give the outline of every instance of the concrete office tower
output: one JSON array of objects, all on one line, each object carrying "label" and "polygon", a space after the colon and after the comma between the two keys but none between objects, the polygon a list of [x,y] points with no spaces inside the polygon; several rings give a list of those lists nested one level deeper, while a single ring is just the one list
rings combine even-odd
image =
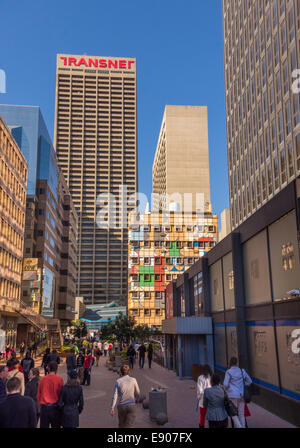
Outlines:
[{"label": "concrete office tower", "polygon": [[[128,225],[120,226],[121,217],[127,218],[127,213],[122,208],[119,192],[119,185],[127,185],[127,195],[134,194],[137,190],[136,70],[136,59],[89,56],[76,56],[58,54],[57,59],[57,66],[54,144],[60,166],[64,174],[79,216],[79,241],[77,295],[84,297],[86,305],[105,303],[112,301],[126,302],[127,298],[128,282]],[[116,209],[114,216],[117,222],[115,226],[99,228],[96,222],[98,212],[104,207],[104,201],[97,205],[97,197],[110,194],[115,196]],[[109,207],[114,203],[110,195],[108,203]]]},{"label": "concrete office tower", "polygon": [[230,210],[228,207],[221,212],[221,223],[219,235],[219,241],[220,241],[226,237],[231,231],[231,227]]},{"label": "concrete office tower", "polygon": [[[210,200],[209,159],[208,134],[207,107],[197,106],[171,106],[167,105],[165,108],[153,165],[153,193],[161,195],[173,195],[171,201],[180,203],[181,211],[188,208],[190,212],[205,208],[206,211],[211,211]],[[157,211],[158,209],[169,210],[168,201],[162,198],[158,199],[154,197],[153,202],[153,209]],[[204,204],[196,203],[196,194],[204,194]],[[191,193],[191,197],[187,197],[184,204],[184,194]],[[180,195],[179,200],[176,196],[177,192]]]},{"label": "concrete office tower", "polygon": [[2,350],[6,343],[16,346],[16,340],[19,304],[21,293],[21,286],[22,264],[24,239],[25,221],[26,198],[27,176],[27,163],[17,144],[11,134],[9,129],[0,116],[0,318],[1,322],[0,331],[0,349]]},{"label": "concrete office tower", "polygon": [[223,0],[224,45],[226,100],[228,160],[231,218],[233,229],[243,222],[295,178],[300,171],[300,116],[299,81],[294,84],[293,71],[300,67],[299,51],[300,27],[300,5],[296,0],[248,1]]},{"label": "concrete office tower", "polygon": [[[74,318],[75,314],[77,247],[77,234],[78,218],[64,177],[58,166],[55,152],[45,123],[39,107],[35,106],[24,106],[0,105],[0,114],[4,119],[27,161],[28,165],[28,180],[26,202],[26,210],[23,272],[22,281],[22,299],[32,310],[46,318],[51,323],[53,319],[58,319],[63,326],[67,326]],[[27,334],[31,328],[27,324],[23,332],[23,339],[27,341]]]}]

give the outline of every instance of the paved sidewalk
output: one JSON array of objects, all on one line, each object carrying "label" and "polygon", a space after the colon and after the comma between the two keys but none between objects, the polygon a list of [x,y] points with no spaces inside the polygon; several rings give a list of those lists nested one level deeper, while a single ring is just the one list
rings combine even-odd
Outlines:
[{"label": "paved sidewalk", "polygon": [[[148,397],[150,388],[159,386],[167,389],[168,423],[163,427],[174,428],[197,428],[199,424],[199,414],[196,410],[196,383],[191,380],[180,381],[174,372],[170,372],[153,362],[151,370],[145,365],[144,369],[139,369],[136,361],[132,374],[137,380],[142,393]],[[119,377],[117,373],[108,370],[105,366],[105,362],[106,358],[102,357],[100,361],[99,367],[93,367],[92,372],[92,380],[90,386],[83,386],[85,403],[84,409],[80,417],[80,427],[85,428],[117,428],[118,424],[117,416],[111,417],[109,413],[112,396],[115,380]],[[249,403],[249,408],[252,416],[247,419],[249,428],[293,428],[293,425],[290,424],[253,403]],[[144,410],[141,404],[138,404],[136,426],[138,428],[163,428],[151,421],[149,415],[149,410]],[[66,369],[65,363],[59,367],[59,372],[66,381]]]}]

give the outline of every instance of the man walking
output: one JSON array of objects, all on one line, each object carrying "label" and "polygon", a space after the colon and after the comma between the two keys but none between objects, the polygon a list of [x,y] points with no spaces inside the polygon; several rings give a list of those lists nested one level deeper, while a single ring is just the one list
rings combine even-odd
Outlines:
[{"label": "man walking", "polygon": [[67,373],[69,378],[71,377],[72,371],[73,373],[75,369],[76,370],[77,365],[76,361],[75,350],[76,349],[72,348],[67,356],[66,362],[67,368]]},{"label": "man walking", "polygon": [[110,345],[106,342],[105,341],[103,346],[104,350],[104,355],[106,358],[108,350],[109,346]]},{"label": "man walking", "polygon": [[82,351],[80,351],[78,356],[77,359],[77,366],[78,376],[81,384],[83,383],[84,373],[84,363],[85,357]]},{"label": "man walking", "polygon": [[138,347],[139,357],[139,367],[142,368],[144,367],[145,358],[146,348],[144,344],[141,344],[139,348]]},{"label": "man walking", "polygon": [[27,351],[25,356],[26,357],[22,359],[21,364],[21,368],[22,366],[24,376],[25,384],[25,386],[28,382],[29,381],[28,376],[31,369],[34,368],[34,361],[32,357],[31,356],[29,351]]},{"label": "man walking", "polygon": [[31,397],[25,397],[21,395],[21,381],[16,376],[8,380],[6,387],[7,389],[7,396],[5,399],[0,401],[0,428],[35,428],[37,424],[36,409],[33,401]]},{"label": "man walking", "polygon": [[39,383],[37,398],[41,406],[40,421],[40,428],[49,428],[50,424],[52,428],[60,428],[60,411],[57,405],[59,398],[60,392],[63,385],[63,381],[62,377],[56,374],[58,367],[57,363],[52,360],[49,364],[49,374],[41,379]]},{"label": "man walking", "polygon": [[86,381],[87,383],[87,385],[90,386],[91,376],[91,369],[94,362],[94,359],[90,351],[88,351],[84,361],[84,374],[82,386],[83,384],[84,386]]},{"label": "man walking", "polygon": [[124,365],[120,368],[122,377],[116,381],[113,395],[111,408],[110,413],[114,417],[114,409],[119,397],[118,410],[119,428],[129,428],[134,426],[136,413],[136,403],[140,395],[140,391],[139,387],[135,378],[129,377],[130,369],[128,365]]}]

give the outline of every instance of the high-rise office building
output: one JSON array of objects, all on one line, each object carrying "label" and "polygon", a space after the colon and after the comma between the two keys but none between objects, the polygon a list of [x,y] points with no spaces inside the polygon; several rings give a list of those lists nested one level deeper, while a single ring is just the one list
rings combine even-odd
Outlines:
[{"label": "high-rise office building", "polygon": [[[125,302],[127,298],[128,284],[128,225],[120,225],[127,213],[123,207],[119,188],[122,184],[127,186],[127,195],[133,195],[137,190],[137,132],[136,109],[136,59],[69,55],[58,54],[57,59],[57,66],[54,144],[61,169],[64,174],[79,216],[78,278],[77,295],[84,297],[86,305],[116,301]],[[98,227],[97,216],[104,204],[111,208],[115,199],[115,209],[109,213],[109,220],[116,218],[116,225]]]},{"label": "high-rise office building", "polygon": [[27,176],[28,170],[27,163],[16,142],[12,136],[8,128],[0,116],[0,323],[0,346],[2,352],[6,342],[15,347],[16,343],[19,303],[21,292],[22,263],[24,239],[26,198]]},{"label": "high-rise office building", "polygon": [[232,229],[237,227],[295,178],[300,173],[300,99],[293,72],[300,67],[299,45],[300,35],[300,4],[297,0],[243,1],[223,0],[224,46],[227,126],[228,165],[230,186],[230,202]]},{"label": "high-rise office building", "polygon": [[[75,313],[77,246],[77,234],[78,218],[64,177],[58,166],[56,155],[45,123],[39,107],[35,106],[24,106],[0,105],[0,112],[28,163],[28,180],[26,202],[25,236],[23,258],[24,256],[21,298],[36,313],[48,318],[59,319],[61,324],[66,326],[74,319]],[[27,333],[23,332],[24,340],[27,339]],[[26,324],[26,331],[31,328]]]},{"label": "high-rise office building", "polygon": [[[171,106],[167,105],[165,108],[153,165],[153,193],[162,196],[158,198],[154,195],[153,202],[154,211],[161,209],[169,211],[168,200],[164,195],[172,195],[170,202],[180,203],[181,210],[187,209],[191,212],[200,209],[210,210],[209,154],[208,135],[207,106]],[[203,199],[199,196],[198,202],[196,194],[203,195]],[[184,198],[184,194],[192,195]]]}]

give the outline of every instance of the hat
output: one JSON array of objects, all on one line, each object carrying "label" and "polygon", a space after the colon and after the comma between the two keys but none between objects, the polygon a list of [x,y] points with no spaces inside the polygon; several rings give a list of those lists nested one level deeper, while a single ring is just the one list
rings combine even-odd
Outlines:
[{"label": "hat", "polygon": [[77,379],[78,375],[77,371],[76,370],[72,370],[69,374],[70,378],[73,379]]}]

